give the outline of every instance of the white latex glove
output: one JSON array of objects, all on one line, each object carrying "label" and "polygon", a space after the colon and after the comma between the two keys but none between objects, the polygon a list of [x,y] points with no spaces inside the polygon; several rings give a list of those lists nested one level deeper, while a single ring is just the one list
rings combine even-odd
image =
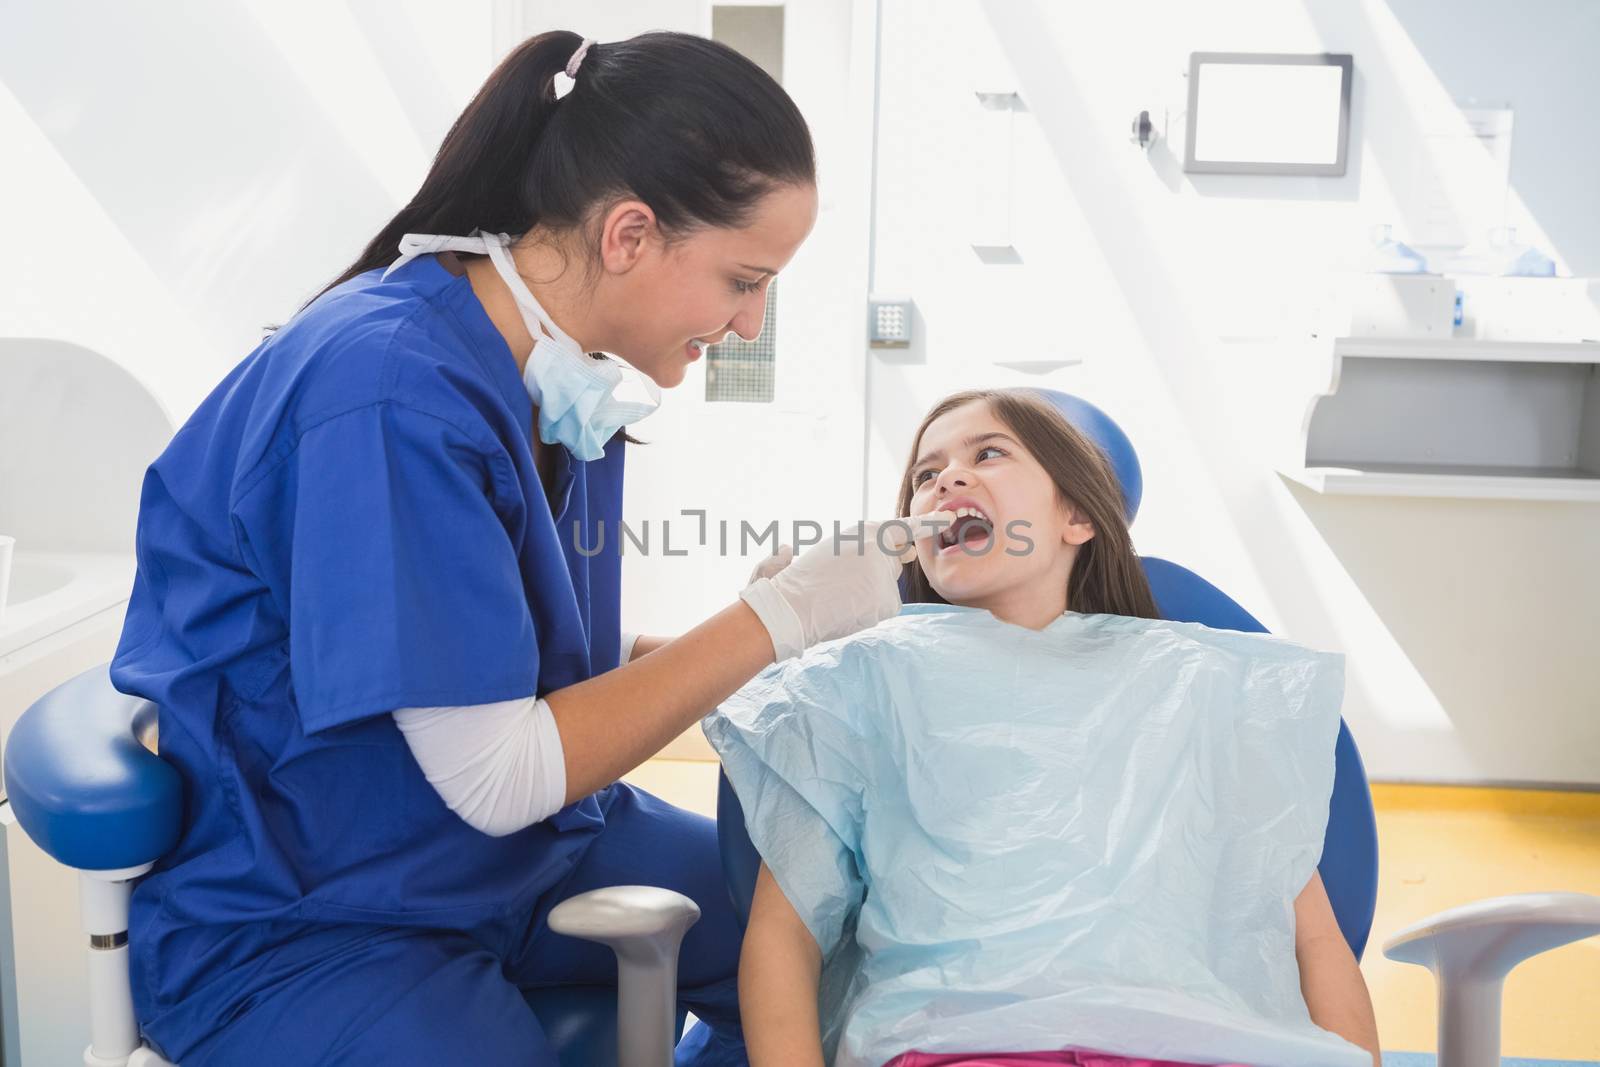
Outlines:
[{"label": "white latex glove", "polygon": [[[892,524],[883,533],[885,551],[878,545],[878,523],[864,523],[838,539],[830,538],[799,555],[773,575],[757,577],[741,594],[767,628],[778,662],[796,656],[815,643],[849,635],[896,614],[901,606],[897,584],[904,560],[915,552],[904,524]],[[859,532],[861,543],[846,539]]]},{"label": "white latex glove", "polygon": [[747,584],[753,583],[762,578],[772,578],[792,562],[796,555],[795,549],[789,545],[783,545],[775,550],[774,554],[761,560],[752,571]]}]

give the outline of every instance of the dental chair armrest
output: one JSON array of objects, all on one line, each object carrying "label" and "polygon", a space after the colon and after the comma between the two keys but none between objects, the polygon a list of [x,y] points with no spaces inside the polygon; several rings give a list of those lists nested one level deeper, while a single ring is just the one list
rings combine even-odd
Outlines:
[{"label": "dental chair armrest", "polygon": [[[658,938],[675,934],[679,938],[700,917],[700,910],[693,900],[677,892],[653,886],[615,886],[595,890],[575,896],[557,905],[548,917],[551,929],[561,934],[604,943],[632,953],[658,945]],[[673,940],[672,951],[676,952],[677,941]]]},{"label": "dental chair armrest", "polygon": [[1383,945],[1387,958],[1440,970],[1500,979],[1524,959],[1562,945],[1600,933],[1600,897],[1579,893],[1561,892],[1524,894],[1486,899],[1442,911],[1395,933]]},{"label": "dental chair armrest", "polygon": [[1495,1067],[1499,1064],[1501,993],[1504,976],[1525,959],[1564,944],[1600,934],[1600,898],[1575,892],[1525,894],[1485,899],[1437,913],[1394,934],[1382,946],[1389,959],[1428,967],[1437,979],[1439,1009],[1439,1067]]},{"label": "dental chair armrest", "polygon": [[618,962],[618,1062],[633,1067],[672,1067],[676,1025],[677,964],[682,937],[700,917],[700,908],[688,897],[664,888],[645,886],[617,886],[598,889],[569,898],[552,909],[547,922],[555,933],[605,944],[615,952]]}]

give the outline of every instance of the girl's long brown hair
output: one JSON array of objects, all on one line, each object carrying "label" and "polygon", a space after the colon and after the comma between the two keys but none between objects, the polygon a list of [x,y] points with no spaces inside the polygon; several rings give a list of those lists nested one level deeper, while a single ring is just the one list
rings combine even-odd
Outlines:
[{"label": "girl's long brown hair", "polygon": [[[927,426],[946,413],[970,403],[983,402],[1047,471],[1064,506],[1075,508],[1092,523],[1096,535],[1079,547],[1067,584],[1067,604],[1073,612],[1161,618],[1129,532],[1123,493],[1109,460],[1101,448],[1073,426],[1051,403],[1030,390],[973,390],[953,394],[936,404],[917,429],[899,492],[896,515],[907,518],[913,493],[914,464]],[[948,603],[931,586],[918,561],[908,566],[905,600],[909,603]]]}]

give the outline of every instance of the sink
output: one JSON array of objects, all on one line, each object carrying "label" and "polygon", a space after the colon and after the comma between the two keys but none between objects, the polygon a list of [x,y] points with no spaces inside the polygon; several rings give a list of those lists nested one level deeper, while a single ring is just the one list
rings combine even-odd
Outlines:
[{"label": "sink", "polygon": [[65,587],[73,579],[73,571],[64,565],[18,558],[13,565],[6,606],[15,606],[51,594]]},{"label": "sink", "polygon": [[14,557],[9,591],[0,618],[0,679],[13,665],[7,659],[28,645],[72,627],[94,615],[128,601],[135,569],[133,553],[103,553],[18,551]]}]

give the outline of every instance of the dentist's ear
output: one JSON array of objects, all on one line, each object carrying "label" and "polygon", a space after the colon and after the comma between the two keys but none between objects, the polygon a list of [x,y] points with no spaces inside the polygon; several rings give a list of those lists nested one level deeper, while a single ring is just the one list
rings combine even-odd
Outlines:
[{"label": "dentist's ear", "polygon": [[655,232],[657,224],[653,210],[641,201],[629,200],[617,204],[608,212],[602,225],[600,245],[602,264],[606,270],[616,274],[627,273],[642,257],[650,236]]}]

